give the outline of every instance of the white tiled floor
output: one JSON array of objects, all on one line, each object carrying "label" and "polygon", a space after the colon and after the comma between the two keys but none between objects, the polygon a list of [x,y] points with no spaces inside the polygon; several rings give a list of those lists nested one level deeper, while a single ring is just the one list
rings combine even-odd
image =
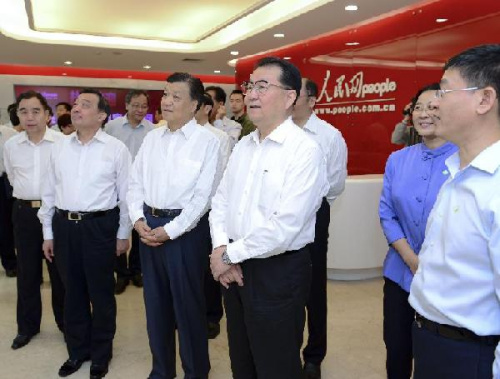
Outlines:
[{"label": "white tiled floor", "polygon": [[[385,350],[382,338],[382,279],[348,282],[330,281],[328,285],[329,307],[328,353],[322,367],[323,379],[378,379],[385,378]],[[0,275],[0,379],[45,379],[58,378],[57,373],[59,367],[68,357],[63,339],[54,322],[50,305],[50,286],[47,282],[42,286],[43,306],[43,317],[41,331],[27,346],[16,351],[11,350],[10,345],[16,333],[15,311],[16,301],[16,280],[6,277],[2,269]],[[118,308],[117,331],[114,343],[114,355],[107,378],[128,379],[146,378],[150,371],[151,359],[146,331],[144,306],[141,289],[129,286],[124,294],[117,297]],[[210,341],[211,379],[226,379],[231,378],[224,318],[221,325],[221,334],[216,340]],[[89,378],[89,363],[85,363],[79,371],[69,378],[73,379]],[[179,359],[177,371],[179,378],[183,377]]]}]

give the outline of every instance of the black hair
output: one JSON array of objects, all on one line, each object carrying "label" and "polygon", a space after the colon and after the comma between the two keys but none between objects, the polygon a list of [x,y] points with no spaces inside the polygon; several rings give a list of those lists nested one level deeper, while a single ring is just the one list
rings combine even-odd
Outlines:
[{"label": "black hair", "polygon": [[419,89],[415,96],[412,98],[410,110],[410,115],[413,110],[418,100],[418,99],[423,92],[429,91],[433,91],[435,92],[440,89],[440,84],[438,83],[433,83],[428,85],[427,85]]},{"label": "black hair", "polygon": [[231,94],[231,95],[235,94],[239,94],[243,96],[241,97],[244,97],[243,91],[239,89],[236,89],[232,91]]},{"label": "black hair", "polygon": [[317,84],[310,79],[308,78],[304,78],[305,80],[305,87],[307,95],[308,96],[317,98],[318,94],[318,88]]},{"label": "black hair", "polygon": [[71,111],[72,107],[69,103],[65,102],[60,102],[56,104],[56,108],[61,105],[64,106],[65,109],[69,112]]},{"label": "black hair", "polygon": [[20,102],[23,100],[25,100],[33,98],[37,98],[40,102],[44,109],[50,112],[49,109],[51,110],[50,106],[48,104],[46,99],[43,95],[38,92],[31,90],[28,91],[20,94],[16,100],[15,106],[16,108],[16,112],[19,108]]},{"label": "black hair", "polygon": [[175,72],[165,79],[169,83],[183,82],[187,84],[189,88],[189,92],[191,100],[197,101],[197,106],[196,111],[200,110],[201,102],[204,93],[204,89],[203,84],[200,79],[193,76],[188,73]]},{"label": "black hair", "polygon": [[288,61],[277,57],[265,57],[260,60],[255,64],[254,69],[261,67],[270,66],[274,66],[280,68],[281,74],[279,80],[281,85],[288,89],[295,90],[297,96],[294,102],[294,106],[297,99],[300,95],[300,92],[302,84],[301,76],[300,72],[297,67]]},{"label": "black hair", "polygon": [[92,88],[85,88],[79,92],[81,93],[79,94],[94,94],[99,97],[98,98],[98,102],[97,106],[99,111],[103,112],[106,114],[106,118],[102,121],[102,126],[104,126],[108,120],[109,116],[111,112],[109,104],[105,97],[103,96],[101,92],[96,89]]},{"label": "black hair", "polygon": [[14,126],[18,126],[20,123],[19,117],[17,115],[17,104],[15,103],[11,104],[10,104],[7,109],[9,114],[9,118],[12,125]]},{"label": "black hair", "polygon": [[214,103],[213,99],[212,98],[208,93],[204,93],[201,102],[200,107],[204,106],[209,105],[212,107],[208,115],[209,117],[211,114],[213,109]]},{"label": "black hair", "polygon": [[72,124],[71,115],[69,114],[64,114],[60,116],[59,116],[57,120],[57,124],[58,124],[60,130],[62,131],[63,128],[71,124]]},{"label": "black hair", "polygon": [[221,102],[225,104],[227,96],[226,95],[225,91],[219,86],[208,86],[205,90],[206,92],[210,91],[214,91],[215,93],[215,99],[213,99],[217,102]]},{"label": "black hair", "polygon": [[[468,49],[449,59],[445,65],[443,70],[457,69],[462,77],[467,82],[469,86],[474,86],[479,88],[483,88],[490,86],[496,90],[497,103],[500,95],[500,44],[485,44]],[[500,106],[499,111],[500,114]]]},{"label": "black hair", "polygon": [[148,92],[144,90],[134,89],[132,90],[130,90],[126,95],[125,100],[126,104],[130,104],[132,98],[142,95],[143,95],[146,97],[148,105],[149,105],[149,96]]}]

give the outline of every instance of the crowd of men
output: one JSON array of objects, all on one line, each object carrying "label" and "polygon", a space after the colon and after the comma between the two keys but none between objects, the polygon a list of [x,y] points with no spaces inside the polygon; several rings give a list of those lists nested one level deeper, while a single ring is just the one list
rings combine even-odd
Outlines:
[{"label": "crowd of men", "polygon": [[[149,378],[176,378],[176,334],[185,378],[209,378],[208,339],[218,335],[222,313],[226,312],[231,369],[234,378],[319,378],[326,353],[326,260],[331,203],[342,193],[347,173],[347,148],[340,132],[314,114],[318,86],[287,60],[267,56],[257,63],[248,81],[229,96],[233,119],[226,117],[226,93],[218,86],[205,87],[199,79],[187,73],[174,73],[167,78],[160,108],[164,126],[156,127],[144,118],[150,106],[146,91],[132,90],[126,98],[126,115],[108,122],[109,104],[98,90],[83,89],[71,108],[71,125],[77,130],[67,136],[48,130],[49,107],[42,95],[30,91],[19,96],[14,107],[23,132],[10,137],[3,127],[0,131],[2,155],[2,213],[12,197],[14,242],[3,249],[7,273],[18,278],[17,334],[11,346],[16,350],[26,345],[40,330],[42,257],[46,257],[52,286],[52,304],[57,325],[63,333],[69,355],[58,371],[61,378],[75,373],[86,360],[91,360],[90,378],[103,378],[108,372],[116,326],[116,294],[122,293],[130,282],[143,288],[152,367]],[[409,299],[418,313],[415,329],[415,378],[470,378],[475,360],[462,357],[475,354],[481,362],[479,378],[500,377],[498,343],[500,328],[498,249],[500,226],[499,166],[500,112],[498,101],[500,69],[500,45],[488,45],[465,51],[447,65],[437,103],[441,133],[461,147],[450,166],[451,180],[446,183],[429,222],[429,233]],[[462,329],[466,345],[446,336],[447,326]],[[309,338],[302,352],[306,313]],[[17,251],[17,265],[12,266],[14,245]],[[9,181],[13,188],[13,197],[7,193]]]}]

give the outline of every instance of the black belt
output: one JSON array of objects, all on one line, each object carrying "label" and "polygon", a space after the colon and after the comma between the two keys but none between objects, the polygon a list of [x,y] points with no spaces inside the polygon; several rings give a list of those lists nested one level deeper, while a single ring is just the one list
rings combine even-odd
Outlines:
[{"label": "black belt", "polygon": [[41,200],[27,200],[17,199],[17,202],[21,204],[30,208],[36,208],[34,209],[40,208],[42,203]]},{"label": "black belt", "polygon": [[451,325],[441,324],[435,322],[427,319],[420,314],[416,313],[415,318],[416,323],[419,328],[423,327],[432,332],[444,337],[455,340],[460,341],[465,341],[478,342],[485,345],[492,346],[497,345],[500,340],[500,335],[479,336],[473,332],[465,328],[456,327]]},{"label": "black belt", "polygon": [[55,213],[71,221],[79,221],[84,220],[91,219],[104,216],[118,209],[116,206],[115,208],[107,210],[97,211],[83,212],[73,211],[69,211],[56,208]]},{"label": "black belt", "polygon": [[179,216],[182,211],[182,209],[160,209],[148,206],[147,204],[144,204],[144,211],[148,213],[154,217],[162,217],[162,218],[166,217],[170,218],[171,217],[175,217]]}]

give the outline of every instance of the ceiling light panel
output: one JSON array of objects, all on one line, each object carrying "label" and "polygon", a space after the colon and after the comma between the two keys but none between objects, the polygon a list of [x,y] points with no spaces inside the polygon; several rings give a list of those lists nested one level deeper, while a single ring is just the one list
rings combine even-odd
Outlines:
[{"label": "ceiling light panel", "polygon": [[[26,7],[25,0],[0,0],[2,15],[0,19],[0,32],[9,37],[37,43],[57,44],[119,49],[130,49],[163,52],[188,52],[195,53],[219,51],[254,35],[273,28],[282,23],[328,3],[333,0],[289,0],[235,1],[221,0],[216,3],[203,0],[194,0],[178,2],[167,1],[168,7],[160,10],[156,6],[149,9],[139,2],[130,0],[91,0],[85,1],[39,0],[31,0],[34,15],[31,21],[35,28],[47,30],[66,30],[66,32],[58,31],[41,31],[31,29]],[[214,28],[214,20],[221,19],[219,14],[209,16],[215,6],[232,10],[236,19],[225,18]],[[168,17],[172,17],[178,27],[174,31],[170,30],[176,40],[160,40],[158,35],[164,35],[169,26]],[[207,29],[209,34],[197,42],[179,42],[203,36]],[[250,9],[249,13],[238,13],[235,7]],[[180,7],[181,17],[173,11]],[[200,22],[204,28],[192,28]],[[139,21],[148,18],[147,25]],[[204,6],[210,2],[210,10]],[[191,9],[186,12],[181,9]]]}]

